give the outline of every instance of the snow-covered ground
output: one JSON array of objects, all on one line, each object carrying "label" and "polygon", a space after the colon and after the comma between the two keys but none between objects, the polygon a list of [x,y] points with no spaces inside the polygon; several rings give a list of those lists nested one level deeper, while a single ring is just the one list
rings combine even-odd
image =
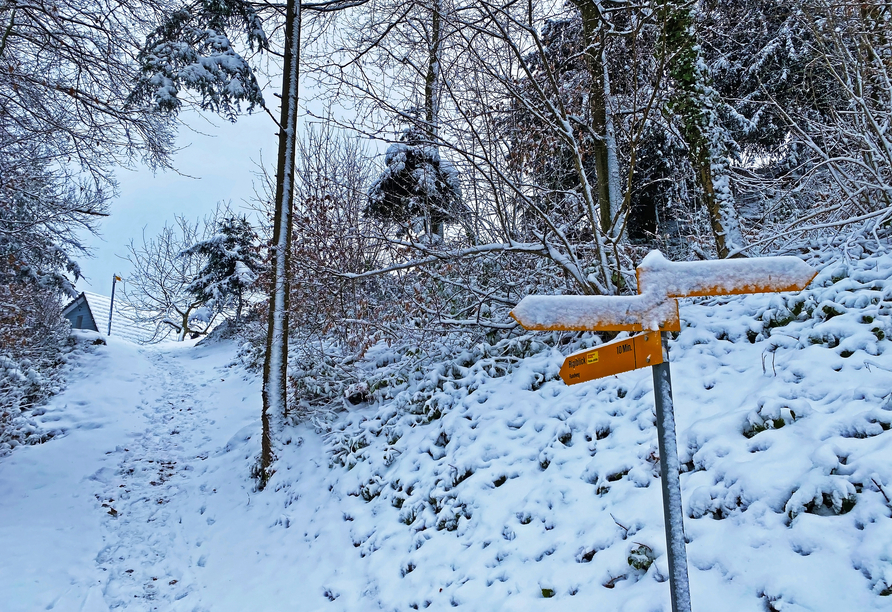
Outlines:
[{"label": "snow-covered ground", "polygon": [[[248,475],[259,448],[259,388],[255,377],[234,364],[233,344],[137,346],[113,339],[79,358],[65,391],[50,402],[40,420],[44,427],[64,433],[44,445],[20,448],[0,461],[0,610],[344,611],[425,609],[669,611],[669,595],[650,371],[641,370],[567,388],[556,376],[563,356],[547,348],[513,366],[507,376],[490,362],[457,362],[418,374],[435,388],[423,394],[413,382],[373,390],[376,401],[343,412],[320,433],[305,425],[294,429],[267,490],[257,493]],[[826,267],[809,290],[799,295],[755,296],[682,303],[683,328],[671,347],[693,609],[784,612],[892,609],[892,350],[892,257],[882,255]]]},{"label": "snow-covered ground", "polygon": [[[188,610],[195,609],[194,593],[207,588],[199,575],[211,555],[209,546],[215,539],[214,516],[246,503],[251,486],[244,473],[235,473],[231,461],[218,461],[231,437],[240,445],[253,429],[259,411],[256,390],[227,365],[232,356],[225,351],[205,351],[184,345],[167,344],[162,348],[142,348],[114,337],[81,358],[65,392],[52,400],[39,420],[59,436],[50,443],[20,448],[0,463],[0,539],[6,552],[0,559],[0,609],[7,611],[58,610],[171,609],[172,603],[194,595]],[[230,550],[227,554],[237,566],[246,550]]]}]

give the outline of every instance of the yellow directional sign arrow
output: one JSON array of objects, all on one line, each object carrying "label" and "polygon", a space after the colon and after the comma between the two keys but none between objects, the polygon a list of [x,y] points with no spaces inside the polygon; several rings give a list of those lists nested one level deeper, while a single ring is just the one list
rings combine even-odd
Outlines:
[{"label": "yellow directional sign arrow", "polygon": [[657,295],[639,295],[635,296],[526,296],[509,314],[525,329],[531,330],[592,331],[632,331],[655,330],[676,331],[681,330],[677,301],[673,299],[663,299]]},{"label": "yellow directional sign arrow", "polygon": [[776,257],[730,260],[691,262],[669,262],[657,251],[652,251],[636,269],[639,295],[631,296],[527,296],[509,313],[521,326],[529,330],[589,331],[680,331],[680,323],[676,298],[683,297],[803,290],[818,272],[797,257]]},{"label": "yellow directional sign arrow", "polygon": [[636,269],[639,295],[654,291],[671,298],[793,291],[803,290],[816,275],[817,271],[797,257],[789,256],[690,262],[672,262],[665,259],[659,251],[651,251]]},{"label": "yellow directional sign arrow", "polygon": [[656,332],[647,332],[628,338],[619,340],[568,356],[559,372],[562,379],[568,386],[612,375],[635,369],[651,366],[663,363],[663,357],[660,334]]}]

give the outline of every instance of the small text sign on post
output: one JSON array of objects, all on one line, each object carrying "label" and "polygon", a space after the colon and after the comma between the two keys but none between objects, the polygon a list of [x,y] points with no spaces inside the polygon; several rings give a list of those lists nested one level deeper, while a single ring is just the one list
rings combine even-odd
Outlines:
[{"label": "small text sign on post", "polygon": [[561,378],[569,385],[652,365],[653,374],[672,608],[673,612],[691,612],[684,534],[678,458],[666,332],[681,330],[677,298],[803,290],[818,272],[796,257],[777,257],[695,262],[669,262],[657,251],[652,251],[636,269],[638,296],[527,296],[513,310],[510,315],[527,330],[601,331],[639,331],[644,333],[568,356],[560,371]]},{"label": "small text sign on post", "polygon": [[567,357],[559,373],[564,383],[571,385],[635,369],[656,365],[663,362],[660,333],[656,332],[646,332],[632,337],[606,344],[571,355]]}]

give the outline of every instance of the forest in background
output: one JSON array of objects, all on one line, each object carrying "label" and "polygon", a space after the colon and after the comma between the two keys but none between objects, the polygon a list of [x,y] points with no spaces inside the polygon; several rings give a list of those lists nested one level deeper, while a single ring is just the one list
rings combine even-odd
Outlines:
[{"label": "forest in background", "polygon": [[[530,293],[624,294],[634,291],[634,265],[652,248],[678,260],[832,251],[839,258],[859,258],[865,244],[886,249],[892,193],[892,4],[881,2],[641,2],[485,2],[348,0],[286,5],[219,0],[120,4],[112,0],[27,3],[3,0],[0,11],[0,442],[8,447],[41,437],[26,426],[28,412],[59,385],[60,351],[69,336],[59,313],[79,274],[77,259],[86,256],[78,232],[96,231],[115,192],[114,169],[138,163],[169,168],[179,111],[191,106],[235,120],[241,111],[267,112],[280,129],[279,163],[258,179],[259,239],[246,229],[239,250],[226,243],[225,218],[212,219],[205,233],[171,225],[166,253],[132,283],[131,305],[180,335],[203,330],[214,308],[243,339],[243,358],[264,369],[264,447],[257,473],[262,484],[272,468],[283,429],[296,419],[324,422],[328,415],[419,372],[441,368],[440,386],[456,363],[484,359],[494,371],[507,371],[543,342],[574,345],[573,334],[526,334],[506,314]],[[162,305],[140,306],[136,293],[155,276],[163,289],[188,257],[194,266]],[[297,124],[298,81],[329,111]],[[384,362],[365,363],[367,350],[381,342],[389,346]],[[162,236],[130,249],[134,260],[163,243]],[[281,92],[262,91],[258,75],[282,79]],[[203,313],[193,330],[189,312]]]}]

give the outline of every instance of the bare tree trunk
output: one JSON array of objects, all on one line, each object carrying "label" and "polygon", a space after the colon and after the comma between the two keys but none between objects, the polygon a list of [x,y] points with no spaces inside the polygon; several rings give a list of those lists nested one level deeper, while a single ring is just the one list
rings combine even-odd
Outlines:
[{"label": "bare tree trunk", "polygon": [[[439,135],[439,113],[440,105],[442,58],[442,0],[433,0],[431,20],[431,38],[429,47],[428,70],[425,79],[425,106],[426,136],[431,142],[433,147],[437,148],[437,139]],[[427,212],[430,236],[437,235],[443,240],[445,234],[444,229],[444,221],[437,219],[430,219],[433,215],[431,211]]]},{"label": "bare tree trunk", "polygon": [[291,247],[298,95],[301,21],[301,8],[298,0],[288,0],[286,14],[285,45],[274,219],[271,252],[272,283],[269,305],[267,340],[263,372],[262,442],[260,472],[260,489],[272,474],[272,465],[275,459],[274,438],[283,429],[287,411],[287,366],[290,280],[289,276]]},{"label": "bare tree trunk", "polygon": [[709,216],[719,258],[732,256],[745,246],[730,186],[730,167],[728,150],[717,116],[718,95],[712,87],[707,69],[704,65],[694,29],[694,5],[682,0],[663,0],[658,8],[658,14],[662,27],[662,43],[660,50],[669,68],[670,76],[675,80],[678,89],[669,109],[680,117],[684,137],[690,149],[690,159],[696,171],[704,203]]},{"label": "bare tree trunk", "polygon": [[428,68],[425,80],[425,111],[428,135],[433,139],[438,136],[438,121],[439,121],[441,66],[443,41],[442,40],[442,0],[433,0],[431,28],[431,37],[429,49]]},{"label": "bare tree trunk", "polygon": [[602,34],[600,4],[590,0],[572,0],[581,14],[584,40],[586,45],[585,59],[591,82],[591,89],[589,93],[589,110],[592,130],[597,136],[592,148],[595,161],[598,203],[601,230],[609,235],[615,211],[615,202],[619,201],[618,195],[610,193],[615,184],[611,179],[610,151],[608,147],[608,127],[612,127],[608,117],[608,95],[609,82],[605,81],[607,74],[604,59],[604,42]]}]

